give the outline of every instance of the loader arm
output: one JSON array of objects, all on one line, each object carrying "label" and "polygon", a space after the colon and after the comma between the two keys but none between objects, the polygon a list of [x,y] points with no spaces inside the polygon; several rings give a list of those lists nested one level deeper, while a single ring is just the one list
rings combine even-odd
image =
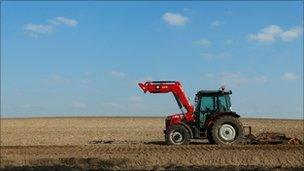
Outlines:
[{"label": "loader arm", "polygon": [[177,81],[149,81],[147,82],[138,84],[141,89],[146,93],[146,92],[155,93],[168,93],[172,92],[180,108],[184,107],[187,111],[185,117],[186,115],[186,120],[189,121],[193,120],[193,116],[194,108],[188,99],[186,94],[183,89],[182,85]]}]

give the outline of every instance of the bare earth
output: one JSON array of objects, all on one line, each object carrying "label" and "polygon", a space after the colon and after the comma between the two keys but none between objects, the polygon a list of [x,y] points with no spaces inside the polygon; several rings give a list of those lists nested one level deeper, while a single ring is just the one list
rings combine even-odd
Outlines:
[{"label": "bare earth", "polygon": [[[281,169],[291,170],[304,169],[304,145],[245,145],[225,146],[211,145],[204,141],[196,141],[186,146],[170,146],[164,145],[163,138],[164,118],[156,117],[75,117],[73,118],[43,118],[21,119],[1,119],[1,168],[10,170],[21,169],[62,169],[69,170],[98,169],[190,169],[238,170],[245,169]],[[281,132],[290,137],[295,137],[301,140],[304,140],[303,120],[250,119],[242,119],[243,124],[252,126],[253,134],[268,131]]]}]

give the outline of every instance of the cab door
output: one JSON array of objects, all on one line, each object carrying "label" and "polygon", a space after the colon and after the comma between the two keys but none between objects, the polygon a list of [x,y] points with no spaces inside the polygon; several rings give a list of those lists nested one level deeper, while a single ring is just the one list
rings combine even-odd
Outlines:
[{"label": "cab door", "polygon": [[215,112],[216,110],[216,97],[214,96],[202,96],[201,98],[199,114],[199,127],[202,128],[203,128],[204,125],[206,120],[208,119],[208,115],[209,116]]}]

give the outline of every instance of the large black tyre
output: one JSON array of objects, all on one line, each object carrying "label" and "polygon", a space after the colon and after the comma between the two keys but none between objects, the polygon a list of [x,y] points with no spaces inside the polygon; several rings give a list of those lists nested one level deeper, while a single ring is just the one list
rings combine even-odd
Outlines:
[{"label": "large black tyre", "polygon": [[211,129],[210,134],[211,137],[210,138],[212,137],[211,143],[214,142],[215,144],[228,145],[236,144],[241,142],[243,138],[244,134],[243,126],[241,122],[238,119],[238,118],[231,116],[223,116],[219,118],[215,121],[215,122]]},{"label": "large black tyre", "polygon": [[169,127],[168,130],[166,130],[165,140],[168,145],[184,145],[189,144],[190,140],[190,134],[186,127],[182,125],[173,125]]}]

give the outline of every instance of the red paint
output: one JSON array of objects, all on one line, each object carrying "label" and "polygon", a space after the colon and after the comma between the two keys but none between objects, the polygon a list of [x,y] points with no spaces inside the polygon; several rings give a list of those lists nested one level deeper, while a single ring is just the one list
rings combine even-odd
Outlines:
[{"label": "red paint", "polygon": [[177,114],[169,116],[168,119],[170,119],[170,125],[173,124],[177,124],[181,122],[184,118],[188,122],[194,121],[194,117],[193,112],[194,114],[194,109],[193,105],[189,101],[187,96],[183,89],[182,85],[177,81],[158,81],[160,82],[155,81],[151,81],[151,82],[140,83],[138,84],[142,90],[146,93],[146,92],[155,93],[168,93],[172,92],[178,99],[186,110],[187,110],[185,115],[181,114]]}]

